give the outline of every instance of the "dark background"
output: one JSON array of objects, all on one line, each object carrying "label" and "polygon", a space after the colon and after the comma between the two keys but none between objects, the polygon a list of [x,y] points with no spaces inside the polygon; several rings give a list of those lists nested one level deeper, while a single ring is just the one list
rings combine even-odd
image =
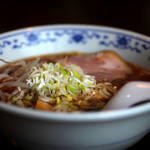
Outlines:
[{"label": "dark background", "polygon": [[11,30],[31,26],[41,25],[58,24],[74,23],[85,24],[92,24],[110,26],[122,28],[138,32],[143,34],[150,35],[150,0],[51,0],[47,1],[43,0],[29,1],[28,0],[24,1],[20,0],[20,1],[8,0],[2,1],[0,0],[0,33]]},{"label": "dark background", "polygon": [[[31,26],[47,25],[54,24],[88,24],[108,26],[121,28],[138,32],[150,36],[150,0],[51,0],[47,1],[43,0],[28,1],[28,0],[24,1],[20,0],[20,1],[9,0],[2,1],[0,0],[0,33],[6,32],[8,31]],[[145,138],[129,149],[130,150],[138,149],[140,146],[145,149],[150,149],[149,140],[150,142],[150,133]],[[6,141],[7,140],[0,135],[0,141],[1,149],[4,145],[6,149],[16,150],[16,148]]]}]

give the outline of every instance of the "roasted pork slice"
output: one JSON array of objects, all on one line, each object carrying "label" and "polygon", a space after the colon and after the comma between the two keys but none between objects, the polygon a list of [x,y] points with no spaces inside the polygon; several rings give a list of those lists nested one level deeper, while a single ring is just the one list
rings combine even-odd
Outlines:
[{"label": "roasted pork slice", "polygon": [[98,83],[105,80],[113,81],[116,80],[125,79],[125,78],[133,73],[132,69],[130,67],[127,62],[120,57],[117,53],[110,51],[103,51],[95,54],[80,55],[76,55],[68,56],[65,60],[61,60],[59,61],[63,63],[63,65],[67,65],[74,64],[79,66],[83,69],[84,73],[94,76],[95,76],[97,83]]}]

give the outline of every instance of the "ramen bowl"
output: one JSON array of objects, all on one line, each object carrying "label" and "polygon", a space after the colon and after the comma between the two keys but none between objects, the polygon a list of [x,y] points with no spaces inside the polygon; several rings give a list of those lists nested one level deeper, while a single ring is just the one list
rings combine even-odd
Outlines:
[{"label": "ramen bowl", "polygon": [[[103,111],[89,112],[71,112],[73,113],[48,112],[37,110],[21,108],[19,107],[10,105],[0,102],[0,133],[4,135],[18,147],[23,149],[50,150],[93,150],[110,150],[125,149],[133,145],[148,133],[150,129],[150,104],[147,104],[127,109]],[[74,51],[78,51],[86,53],[93,53],[102,50],[111,50],[116,52],[128,61],[150,70],[149,63],[150,65],[150,38],[140,34],[125,30],[108,27],[82,25],[54,25],[48,26],[31,27],[5,33],[0,35],[0,58],[10,62],[16,60],[39,55],[69,52]],[[0,66],[4,65],[4,63],[0,61]]]}]

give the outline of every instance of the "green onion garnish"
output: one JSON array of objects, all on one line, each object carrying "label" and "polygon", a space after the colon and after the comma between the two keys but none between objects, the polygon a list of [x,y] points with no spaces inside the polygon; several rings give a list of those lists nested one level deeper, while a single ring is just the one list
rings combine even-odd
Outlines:
[{"label": "green onion garnish", "polygon": [[31,91],[34,93],[36,93],[40,96],[48,97],[51,99],[56,99],[56,103],[59,104],[61,100],[65,100],[72,101],[72,99],[76,97],[83,92],[92,87],[95,87],[96,85],[96,81],[93,77],[89,75],[85,75],[80,67],[75,65],[65,66],[60,65],[62,64],[56,63],[57,64],[51,63],[45,63],[40,67],[32,67],[29,73],[29,76],[27,80],[26,80],[28,85],[31,87]]}]

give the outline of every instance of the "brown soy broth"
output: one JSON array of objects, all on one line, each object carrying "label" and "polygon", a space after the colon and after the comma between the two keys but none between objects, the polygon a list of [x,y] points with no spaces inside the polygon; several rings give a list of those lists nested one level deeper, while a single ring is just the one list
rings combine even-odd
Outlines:
[{"label": "brown soy broth", "polygon": [[133,73],[132,75],[128,75],[124,80],[117,79],[119,80],[113,81],[113,84],[117,85],[118,89],[119,89],[125,84],[128,82],[133,81],[145,81],[150,82],[150,72],[139,66],[138,65],[127,62],[128,65],[132,68],[133,72]]},{"label": "brown soy broth", "polygon": [[[133,73],[129,75],[126,75],[124,78],[120,79],[119,78],[114,80],[102,79],[100,82],[100,83],[105,82],[112,83],[113,88],[115,88],[115,92],[119,90],[122,86],[128,82],[133,81],[150,81],[150,72],[134,64],[127,62],[127,63],[133,71]],[[83,111],[92,111],[101,110],[104,106],[110,99],[112,97],[106,97],[105,99],[101,98],[98,97],[98,92],[97,94],[94,98],[94,96],[90,99],[88,101],[86,100],[82,97],[77,98],[73,103],[72,107],[71,108],[68,104],[67,109],[67,111],[72,111],[76,110]],[[18,80],[21,75],[21,78],[24,74],[24,73],[28,73],[27,69],[32,67],[29,65],[33,63],[34,63],[38,56],[34,56],[36,57],[32,57],[16,61],[6,65],[0,68],[0,73],[3,73],[8,71],[8,74],[12,77],[19,77],[17,78]],[[85,56],[86,54],[75,52],[71,53],[54,54],[44,55],[40,55],[40,59],[39,64],[48,63],[52,62],[53,63],[61,63],[63,66],[63,61],[68,59],[70,56],[79,55]],[[37,94],[34,94],[34,99],[32,99],[30,103],[23,99],[22,101],[23,101],[26,107],[31,107],[35,109],[42,109],[40,108],[39,108],[37,100]],[[16,91],[15,87],[7,88],[5,86],[1,88],[2,91],[7,93],[11,95],[14,91]],[[54,104],[48,104],[50,111],[55,111],[57,110],[57,106],[55,102]],[[14,64],[16,63],[23,60],[25,61],[27,65],[25,67],[21,67],[21,65],[18,66]],[[62,111],[61,109],[65,109],[66,112],[66,106],[61,106],[63,107],[59,110]],[[1,86],[3,84],[3,80],[0,81]],[[114,94],[111,90],[111,96],[115,95]],[[11,102],[11,104],[13,104],[18,105],[18,104]],[[113,77],[119,77],[117,76],[110,76]],[[24,81],[26,81],[26,78],[24,78]],[[10,99],[7,100],[10,102]],[[19,76],[18,73],[19,72],[20,75]],[[77,103],[81,101],[81,103]],[[17,75],[15,74],[16,72],[17,74]],[[85,94],[84,97],[86,97]],[[117,86],[117,90],[116,88]]]}]

